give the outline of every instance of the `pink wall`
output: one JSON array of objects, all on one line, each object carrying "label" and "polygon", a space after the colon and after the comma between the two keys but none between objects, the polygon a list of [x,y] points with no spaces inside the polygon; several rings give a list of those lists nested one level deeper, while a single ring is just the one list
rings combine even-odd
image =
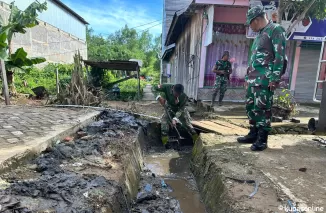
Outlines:
[{"label": "pink wall", "polygon": [[237,1],[231,0],[195,0],[195,3],[200,4],[205,4],[226,5],[243,6],[249,6],[249,0],[235,0]]},{"label": "pink wall", "polygon": [[[216,5],[214,11],[214,22],[232,23],[237,24],[235,23],[244,24],[246,21],[246,14],[248,10],[249,2],[249,0],[235,0],[237,1],[231,0],[196,0],[195,2],[197,3],[210,4]],[[199,88],[202,88],[204,85],[205,72],[206,64],[207,49],[208,48],[203,45],[202,44],[201,53],[200,71],[199,80]],[[202,37],[202,42],[204,45],[204,43],[206,36],[206,31],[205,31],[203,36]],[[234,7],[230,6],[234,3],[234,6],[244,6],[242,7]],[[206,26],[206,20],[204,20],[203,27]],[[222,6],[220,5],[225,5],[229,7]]]},{"label": "pink wall", "polygon": [[215,8],[214,15],[214,22],[232,23],[236,23],[243,24],[246,22],[246,14],[248,10],[248,8],[247,7],[241,8],[222,7],[220,7],[216,6]]}]

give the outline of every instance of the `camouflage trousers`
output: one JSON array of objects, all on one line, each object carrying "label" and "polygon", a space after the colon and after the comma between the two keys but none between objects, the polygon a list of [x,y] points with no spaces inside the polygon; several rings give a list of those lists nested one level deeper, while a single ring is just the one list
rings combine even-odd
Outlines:
[{"label": "camouflage trousers", "polygon": [[[187,109],[185,107],[185,110],[184,110],[179,118],[180,123],[181,121],[181,126],[187,131],[191,134],[195,134],[196,132],[193,127],[191,123],[191,118],[189,113]],[[164,136],[168,136],[169,130],[171,123],[171,122],[168,115],[165,113],[164,113],[161,119],[161,135]],[[173,110],[168,109],[169,114],[172,120],[175,116],[175,112],[171,111]]]},{"label": "camouflage trousers", "polygon": [[228,81],[228,77],[226,76],[222,76],[216,75],[216,78],[214,88],[213,99],[215,100],[216,95],[217,97],[218,92],[220,93],[219,100],[222,101],[224,97],[225,93],[227,90]]},{"label": "camouflage trousers", "polygon": [[248,87],[247,92],[246,99],[247,97],[246,104],[246,112],[249,119],[249,124],[258,128],[262,128],[266,130],[266,131],[270,131],[271,129],[271,120],[272,114],[271,110],[273,102],[273,98],[274,92],[270,91],[268,87],[254,86],[250,86],[252,87]]}]

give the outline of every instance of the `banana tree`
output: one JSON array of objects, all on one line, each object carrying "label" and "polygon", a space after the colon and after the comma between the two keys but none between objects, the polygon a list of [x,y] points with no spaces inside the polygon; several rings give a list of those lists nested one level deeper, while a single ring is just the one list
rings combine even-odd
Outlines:
[{"label": "banana tree", "polygon": [[16,33],[20,33],[25,34],[27,28],[31,28],[39,24],[37,20],[38,12],[42,12],[48,8],[46,2],[42,3],[35,1],[30,5],[23,11],[19,10],[17,6],[15,6],[13,1],[10,5],[11,12],[8,21],[5,23],[1,17],[0,22],[0,58],[4,60],[6,67],[8,83],[11,94],[16,94],[16,90],[14,84],[14,72],[18,70],[26,71],[30,67],[36,64],[43,63],[46,59],[42,57],[28,58],[26,52],[22,47],[13,52],[12,45],[12,40],[15,34]]}]

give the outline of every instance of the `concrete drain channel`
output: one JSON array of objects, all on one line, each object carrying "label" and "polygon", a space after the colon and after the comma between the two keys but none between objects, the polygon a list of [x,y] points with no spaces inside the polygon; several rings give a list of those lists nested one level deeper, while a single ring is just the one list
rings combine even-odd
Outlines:
[{"label": "concrete drain channel", "polygon": [[58,141],[34,159],[25,163],[21,166],[0,174],[0,212],[28,213],[32,212],[45,213],[89,213],[96,212],[107,213],[134,212],[145,213],[149,212],[158,213],[182,212],[187,213],[205,213],[205,207],[200,198],[195,181],[190,171],[191,147],[184,147],[179,151],[161,149],[160,139],[159,124],[144,120],[127,113],[112,111],[103,111],[96,121],[78,132],[72,137],[68,137],[62,141]]}]

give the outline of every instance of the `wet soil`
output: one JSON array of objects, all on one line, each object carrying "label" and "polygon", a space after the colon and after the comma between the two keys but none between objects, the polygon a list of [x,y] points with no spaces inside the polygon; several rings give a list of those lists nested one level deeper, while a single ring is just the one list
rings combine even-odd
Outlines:
[{"label": "wet soil", "polygon": [[[12,212],[16,213],[39,212],[73,213],[110,212],[119,213],[128,212],[179,213],[183,212],[192,213],[200,213],[205,212],[205,208],[201,200],[189,167],[191,148],[184,147],[181,151],[165,150],[160,143],[158,124],[135,118],[131,114],[112,111],[104,111],[96,122],[81,130],[73,137],[68,137],[63,141],[59,141],[35,159],[25,165],[4,174],[0,174],[0,204],[4,213]],[[145,162],[144,167],[140,175],[139,191],[136,197],[129,199],[126,191],[128,187],[120,178],[126,176],[126,162],[134,157],[130,154],[136,139],[140,135],[146,135],[141,140],[146,143],[140,145],[146,154],[144,156]]]},{"label": "wet soil", "polygon": [[[191,147],[182,147],[182,150],[178,152],[173,150],[151,150],[145,158],[144,160],[145,164],[145,169],[142,175],[141,188],[140,186],[139,198],[133,208],[133,212],[155,212],[170,213],[174,212],[195,213],[205,213],[205,207],[201,200],[193,177],[190,171],[190,165]],[[143,196],[147,196],[148,199],[143,200]],[[152,189],[149,192],[148,189]],[[150,196],[154,194],[156,196]]]},{"label": "wet soil", "polygon": [[128,212],[128,204],[123,192],[123,187],[115,177],[115,174],[123,172],[123,162],[129,158],[128,152],[137,135],[139,128],[147,125],[147,122],[137,119],[126,113],[119,113],[111,111],[104,111],[98,120],[79,132],[74,140],[68,138],[63,142],[59,142],[54,146],[47,149],[44,153],[28,164],[10,172],[1,175],[1,178],[10,184],[0,190],[0,204],[2,208],[2,212],[14,212],[18,213],[33,212],[55,212],[59,213],[82,212]]}]

